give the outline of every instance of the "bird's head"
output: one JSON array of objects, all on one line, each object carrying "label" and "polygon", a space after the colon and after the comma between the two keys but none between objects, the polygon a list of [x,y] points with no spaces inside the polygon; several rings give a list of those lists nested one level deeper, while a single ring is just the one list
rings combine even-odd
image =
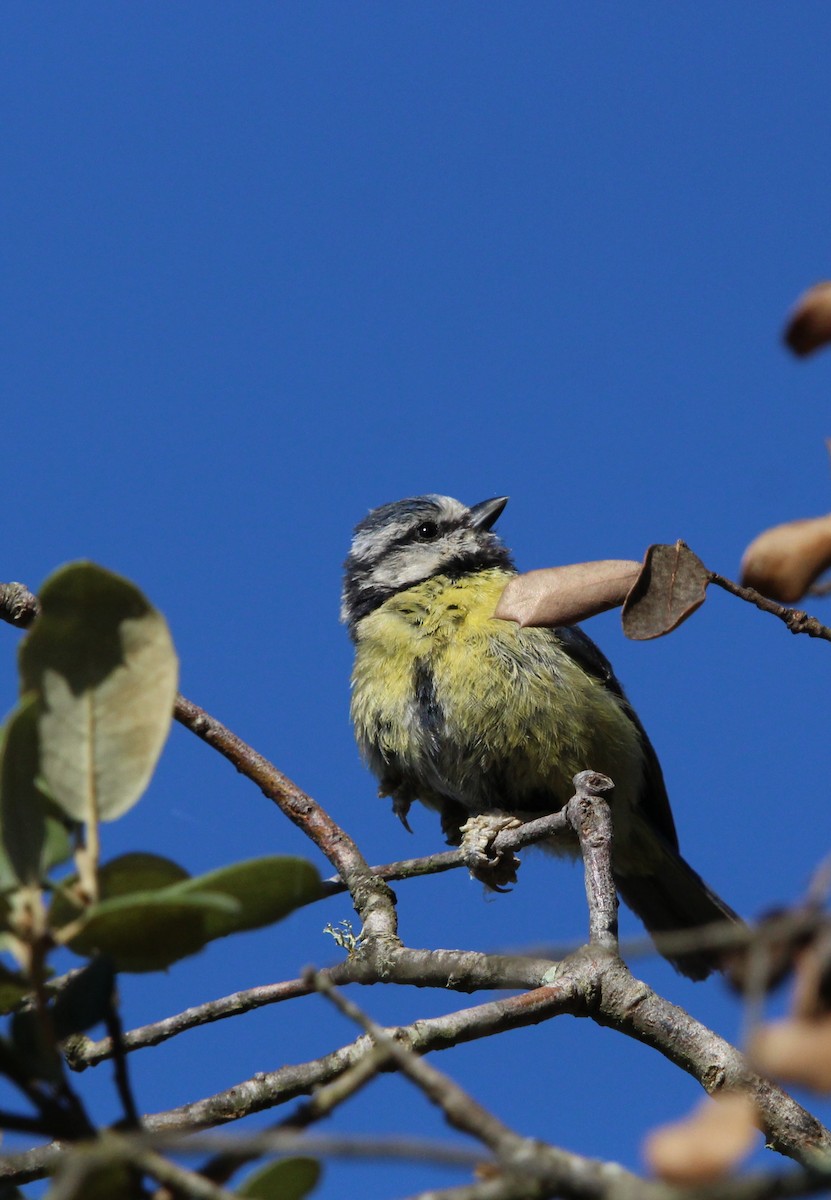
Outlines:
[{"label": "bird's head", "polygon": [[449,496],[425,495],[398,501],[374,509],[356,526],[350,552],[345,562],[341,617],[353,634],[357,622],[392,595],[439,574],[455,577],[494,567],[513,569],[511,554],[491,529],[507,504],[508,497],[498,497],[467,507]]}]

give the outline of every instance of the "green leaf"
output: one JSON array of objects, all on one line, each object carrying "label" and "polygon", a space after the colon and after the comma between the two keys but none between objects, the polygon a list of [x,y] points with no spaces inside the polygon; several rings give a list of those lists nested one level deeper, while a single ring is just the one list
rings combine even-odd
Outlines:
[{"label": "green leaf", "polygon": [[315,868],[304,859],[285,856],[269,856],[235,864],[190,879],[167,890],[168,895],[186,896],[194,892],[222,894],[237,901],[237,909],[230,912],[215,911],[207,916],[208,937],[212,939],[247,930],[255,929],[280,920],[296,909],[318,899],[322,893],[320,877]]},{"label": "green leaf", "polygon": [[235,900],[215,893],[171,896],[168,888],[158,892],[136,893],[100,902],[87,909],[81,929],[68,943],[71,949],[81,955],[104,954],[111,958],[118,971],[143,972],[165,969],[176,961],[199,951],[210,939],[207,929],[207,917],[217,912],[227,913],[235,909]]},{"label": "green leaf", "polygon": [[78,821],[112,820],[123,814],[139,799],[149,781],[169,731],[177,684],[177,660],[166,622],[132,583],[92,563],[78,562],[58,570],[44,585],[40,593],[42,611],[21,647],[20,662],[23,691],[34,690],[41,700],[39,718],[41,773],[51,796],[62,810]]},{"label": "green leaf", "polygon": [[273,923],[323,894],[317,869],[303,859],[276,855],[232,865],[191,879],[176,862],[144,852],[124,855],[103,866],[99,872],[100,901],[86,910],[72,902],[71,890],[78,877],[65,880],[64,890],[55,894],[49,913],[49,926],[55,932],[82,917],[84,925],[68,944],[77,954],[88,955],[98,952],[112,955],[118,970],[141,972],[162,969],[199,950],[210,940]]},{"label": "green leaf", "polygon": [[37,884],[41,878],[43,853],[46,841],[46,799],[35,783],[39,773],[38,714],[37,697],[29,696],[23,700],[9,718],[3,733],[0,763],[0,836],[4,858],[0,866],[0,879],[6,887],[13,881],[25,884]]},{"label": "green leaf", "polygon": [[[102,901],[136,893],[152,892],[189,879],[188,872],[169,858],[145,852],[132,852],[116,858],[100,867],[98,873],[99,897]],[[78,881],[77,874],[62,880],[62,890],[55,893],[49,912],[49,924],[52,929],[59,929],[83,914],[83,907],[80,902],[72,902],[72,891]]]},{"label": "green leaf", "polygon": [[302,1200],[316,1187],[321,1175],[321,1165],[315,1158],[297,1157],[269,1164],[248,1176],[242,1185],[237,1191],[237,1195],[254,1200]]},{"label": "green leaf", "polygon": [[37,885],[50,869],[70,856],[71,849],[66,816],[44,793],[38,782],[39,772],[38,703],[36,696],[29,694],[9,717],[0,742],[0,888],[15,889],[19,883]]}]

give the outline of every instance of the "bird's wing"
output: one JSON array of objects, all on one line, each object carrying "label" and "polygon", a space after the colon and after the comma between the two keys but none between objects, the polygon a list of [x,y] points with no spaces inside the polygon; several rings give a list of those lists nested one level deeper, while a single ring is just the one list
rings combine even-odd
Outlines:
[{"label": "bird's wing", "polygon": [[678,838],[659,761],[645,730],[616,677],[609,660],[581,628],[576,627],[557,627],[551,631],[561,646],[586,672],[599,680],[622,701],[623,709],[638,731],[643,747],[645,764],[644,775],[644,788],[641,797],[641,813],[649,823],[674,850],[678,850]]}]

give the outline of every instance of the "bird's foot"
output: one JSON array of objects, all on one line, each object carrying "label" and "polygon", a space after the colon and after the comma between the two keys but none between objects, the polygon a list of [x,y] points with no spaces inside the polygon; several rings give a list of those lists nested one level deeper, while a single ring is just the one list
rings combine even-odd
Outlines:
[{"label": "bird's foot", "polygon": [[478,880],[491,890],[500,891],[508,890],[507,886],[516,882],[520,861],[511,851],[499,853],[494,851],[493,844],[498,834],[505,830],[519,827],[521,823],[518,819],[504,814],[480,814],[469,818],[460,828],[463,839],[461,846],[471,877]]}]

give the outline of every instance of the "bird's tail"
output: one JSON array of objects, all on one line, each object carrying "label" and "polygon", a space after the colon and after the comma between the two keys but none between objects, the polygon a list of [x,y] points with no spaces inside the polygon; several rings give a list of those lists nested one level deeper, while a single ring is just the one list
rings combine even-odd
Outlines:
[{"label": "bird's tail", "polygon": [[615,869],[615,878],[621,897],[641,920],[651,935],[655,936],[661,953],[684,975],[694,980],[704,979],[713,971],[723,967],[727,954],[726,949],[710,948],[673,949],[668,945],[661,945],[662,935],[692,931],[721,922],[742,923],[737,914],[710,889],[702,879],[676,851],[661,839],[650,837],[648,869],[638,872]]}]

